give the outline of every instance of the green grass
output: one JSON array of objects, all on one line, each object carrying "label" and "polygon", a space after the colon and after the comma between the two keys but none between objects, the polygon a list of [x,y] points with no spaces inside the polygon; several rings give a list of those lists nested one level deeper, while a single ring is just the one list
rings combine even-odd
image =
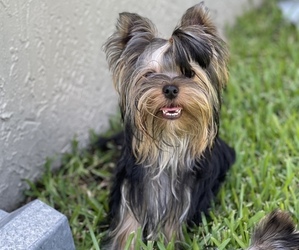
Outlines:
[{"label": "green grass", "polygon": [[[298,170],[299,162],[299,32],[293,27],[282,20],[280,12],[275,8],[275,1],[269,1],[261,9],[250,12],[238,19],[237,24],[228,31],[228,35],[231,55],[230,68],[230,82],[224,94],[220,135],[237,150],[237,160],[230,172],[211,210],[211,220],[204,219],[202,225],[185,234],[189,249],[203,249],[209,246],[219,249],[244,249],[250,243],[250,236],[255,224],[266,214],[277,208],[287,210],[295,215],[299,215],[299,187]],[[63,156],[61,169],[54,173],[50,172],[51,162],[47,161],[45,174],[37,184],[30,183],[30,189],[27,193],[29,199],[38,198],[62,212],[69,218],[77,249],[100,249],[100,243],[107,226],[106,218],[109,181],[118,151],[112,147],[111,151],[105,153],[98,151],[92,153],[85,150],[79,150],[74,140],[72,152]],[[165,246],[160,242],[155,245],[151,242],[146,243],[138,242],[141,249],[173,249],[173,243]],[[118,124],[114,122],[110,133],[117,129]]]}]

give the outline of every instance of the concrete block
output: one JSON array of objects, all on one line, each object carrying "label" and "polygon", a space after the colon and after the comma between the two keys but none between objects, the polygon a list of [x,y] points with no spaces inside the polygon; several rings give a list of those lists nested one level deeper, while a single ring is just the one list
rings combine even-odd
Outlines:
[{"label": "concrete block", "polygon": [[8,214],[8,213],[2,210],[0,210],[0,222],[2,218]]},{"label": "concrete block", "polygon": [[0,213],[0,250],[35,250],[39,249],[46,250],[74,250],[75,247],[70,228],[66,216],[57,211],[39,200],[35,200],[30,203],[11,213],[7,213],[1,210]]}]

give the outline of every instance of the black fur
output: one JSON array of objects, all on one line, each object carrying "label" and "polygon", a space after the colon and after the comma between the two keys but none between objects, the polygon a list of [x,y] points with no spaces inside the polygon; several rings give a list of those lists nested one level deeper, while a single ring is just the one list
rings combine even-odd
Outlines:
[{"label": "black fur", "polygon": [[[201,213],[207,214],[212,200],[216,196],[221,184],[224,180],[228,170],[235,160],[235,153],[234,149],[227,145],[224,141],[217,137],[211,150],[207,149],[204,153],[201,160],[196,161],[191,171],[187,172],[183,179],[182,184],[189,185],[192,187],[192,199],[191,206],[188,213],[187,222],[189,226],[198,225],[201,221]],[[132,152],[131,145],[132,136],[131,132],[127,132],[125,137],[124,132],[121,132],[108,139],[101,138],[97,145],[103,149],[107,149],[106,142],[111,141],[118,145],[122,144],[122,150],[121,157],[114,172],[113,185],[111,191],[109,204],[110,208],[109,217],[111,231],[118,225],[119,220],[118,215],[121,197],[121,186],[125,180],[131,183],[130,188],[132,205],[137,211],[142,203],[142,185],[146,176],[146,170],[137,164]]]}]

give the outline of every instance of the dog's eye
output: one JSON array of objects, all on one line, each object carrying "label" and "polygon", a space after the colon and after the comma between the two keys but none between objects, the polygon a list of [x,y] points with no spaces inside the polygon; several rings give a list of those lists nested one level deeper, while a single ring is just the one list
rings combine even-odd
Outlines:
[{"label": "dog's eye", "polygon": [[192,70],[188,71],[187,70],[184,74],[185,76],[189,78],[193,78],[195,76],[195,72]]},{"label": "dog's eye", "polygon": [[147,72],[143,75],[146,79],[147,78],[153,75],[155,73],[151,71],[148,72]]}]

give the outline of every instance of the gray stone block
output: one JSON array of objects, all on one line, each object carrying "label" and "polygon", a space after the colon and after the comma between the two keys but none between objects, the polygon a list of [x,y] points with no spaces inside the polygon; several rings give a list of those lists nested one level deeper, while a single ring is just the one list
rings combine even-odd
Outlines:
[{"label": "gray stone block", "polygon": [[46,250],[74,250],[75,248],[70,228],[66,216],[65,216],[39,200],[35,200],[21,208],[11,213],[7,213],[3,211],[0,211],[0,250],[35,250],[39,249]]},{"label": "gray stone block", "polygon": [[2,210],[0,210],[0,222],[2,218],[8,214],[8,213]]}]

